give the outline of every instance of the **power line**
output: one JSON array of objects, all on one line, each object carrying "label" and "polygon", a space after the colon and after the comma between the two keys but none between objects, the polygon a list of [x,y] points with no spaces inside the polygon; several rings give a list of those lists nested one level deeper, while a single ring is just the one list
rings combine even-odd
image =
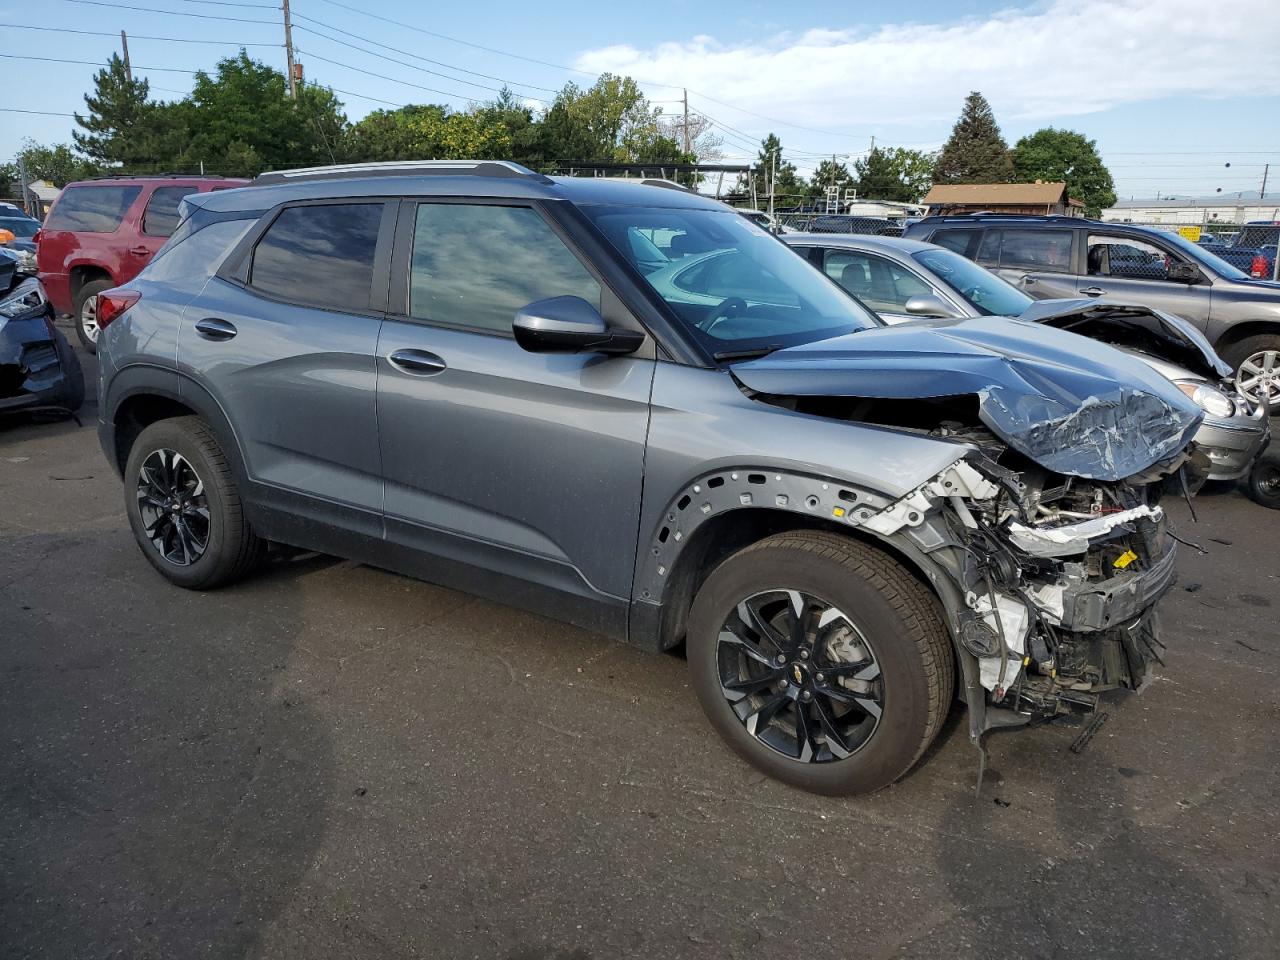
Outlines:
[{"label": "power line", "polygon": [[[105,62],[70,59],[42,57],[0,53],[0,57],[16,59],[96,66],[101,68],[105,66]],[[172,72],[194,74],[198,71],[177,68],[135,66],[135,70],[148,70],[160,72]]]},{"label": "power line", "polygon": [[[294,13],[294,19],[303,20],[354,39],[419,60],[462,73],[468,74],[508,85],[520,86],[552,93],[559,92],[554,88],[550,88],[477,72],[456,65],[426,57],[388,45],[337,26],[300,14]],[[303,30],[337,43],[344,43],[304,26],[296,26],[295,29]],[[371,55],[380,56],[375,53]]]},{"label": "power line", "polygon": [[192,3],[199,3],[207,5],[275,10],[280,8],[273,4],[234,2],[229,2],[229,0],[179,0],[179,2]]},{"label": "power line", "polygon": [[0,112],[7,112],[39,115],[69,117],[74,117],[75,113],[70,113],[16,108],[4,107],[0,107]]},{"label": "power line", "polygon": [[443,96],[465,100],[471,103],[479,103],[483,101],[457,93],[444,91],[391,77],[326,58],[312,52],[296,48],[299,54],[305,54],[315,59],[373,77],[412,87]]},{"label": "power line", "polygon": [[[280,48],[282,44],[274,43],[248,42],[229,40],[211,40],[141,35],[129,33],[130,40],[144,40],[223,45],[231,45],[243,47],[269,47]],[[110,37],[114,39],[118,37],[118,33],[109,31],[96,31],[17,24],[10,24],[4,29],[27,29],[51,32]]]},{"label": "power line", "polygon": [[152,8],[112,2],[104,0],[61,0],[67,2],[103,7],[194,18],[243,23],[261,24],[275,26],[277,21],[260,20],[209,14],[191,13]]},{"label": "power line", "polygon": [[[501,88],[492,87],[423,67],[375,52],[339,39],[327,36],[303,25],[295,25],[294,29],[312,34],[312,35],[389,62],[432,75],[495,93],[501,93]],[[298,19],[302,19],[301,15],[294,15]],[[529,99],[539,99],[534,96]]]}]

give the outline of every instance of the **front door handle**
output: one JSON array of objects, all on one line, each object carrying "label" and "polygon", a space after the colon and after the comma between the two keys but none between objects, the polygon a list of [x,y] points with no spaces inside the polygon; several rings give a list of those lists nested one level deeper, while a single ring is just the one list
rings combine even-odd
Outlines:
[{"label": "front door handle", "polygon": [[396,367],[409,374],[420,376],[429,376],[438,374],[446,370],[446,364],[440,357],[433,353],[427,351],[415,349],[400,349],[393,352],[388,356],[388,360]]},{"label": "front door handle", "polygon": [[1095,297],[1104,295],[1107,293],[1104,289],[1097,286],[1090,286],[1080,290],[1080,293],[1091,297]]},{"label": "front door handle", "polygon": [[149,248],[140,245],[130,249],[129,252],[134,255],[139,256],[147,256],[150,252]]},{"label": "front door handle", "polygon": [[218,342],[232,339],[238,332],[235,326],[229,322],[216,317],[208,317],[197,321],[194,325],[197,334],[205,339]]}]

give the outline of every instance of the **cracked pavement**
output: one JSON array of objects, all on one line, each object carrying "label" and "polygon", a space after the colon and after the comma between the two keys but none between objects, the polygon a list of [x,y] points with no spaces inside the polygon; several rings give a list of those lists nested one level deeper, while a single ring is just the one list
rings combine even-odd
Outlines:
[{"label": "cracked pavement", "polygon": [[762,778],[722,747],[700,714],[679,657],[648,655],[532,615],[330,557],[276,560],[263,574],[231,589],[199,595],[165,585],[139,554],[125,523],[120,488],[97,447],[91,401],[80,429],[72,423],[0,423],[0,940],[5,958],[475,957],[529,960],[646,957],[955,957],[1273,958],[1280,949],[1280,778],[1272,753],[1280,722],[1276,516],[1229,489],[1210,489],[1197,501],[1198,525],[1174,502],[1180,533],[1208,550],[1182,549],[1179,585],[1163,607],[1169,666],[1144,694],[1108,704],[1109,721],[1079,756],[1067,750],[1080,728],[1053,726],[994,736],[983,799],[972,796],[976,764],[958,708],[922,764],[890,790],[844,801],[807,795]]}]

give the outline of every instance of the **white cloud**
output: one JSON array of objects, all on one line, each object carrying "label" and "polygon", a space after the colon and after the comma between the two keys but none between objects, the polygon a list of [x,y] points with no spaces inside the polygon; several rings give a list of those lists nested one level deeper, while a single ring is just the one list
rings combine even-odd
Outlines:
[{"label": "white cloud", "polygon": [[[999,118],[1032,120],[1101,111],[1118,105],[1174,95],[1237,96],[1246,91],[1274,92],[1276,53],[1280,40],[1280,3],[1270,0],[1052,0],[1034,7],[948,23],[887,25],[873,29],[814,29],[801,34],[779,34],[749,45],[730,46],[705,35],[644,50],[620,44],[581,53],[575,65],[583,70],[629,74],[637,79],[681,84],[764,115],[822,129],[864,130],[893,124],[950,125],[966,92],[977,88],[989,98]],[[731,125],[759,129],[763,122],[744,119],[742,114],[707,103],[702,107]]]}]

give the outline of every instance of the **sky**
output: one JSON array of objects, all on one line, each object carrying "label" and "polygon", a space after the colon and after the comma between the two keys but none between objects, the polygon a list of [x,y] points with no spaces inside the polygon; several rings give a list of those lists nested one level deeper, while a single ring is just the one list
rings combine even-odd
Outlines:
[{"label": "sky", "polygon": [[[421,3],[410,0],[291,0],[296,48],[308,81],[334,87],[353,121],[371,110],[413,102],[446,102],[458,108],[490,98],[505,83],[537,108],[569,80],[588,86],[602,70],[632,75],[665,112],[680,112],[685,88],[691,110],[711,119],[728,163],[755,156],[761,136],[775,131],[788,158],[807,174],[823,156],[854,160],[875,144],[935,149],[945,140],[969,90],[985,94],[1009,143],[1043,126],[1067,127],[1096,140],[1123,199],[1161,196],[1231,196],[1259,188],[1266,164],[1272,164],[1268,196],[1280,196],[1280,3],[1254,0],[1046,0],[1032,3],[937,0],[787,4],[749,0],[624,4],[565,0],[546,6],[495,0],[482,5]],[[67,143],[94,71],[120,45],[119,30],[127,30],[134,74],[148,77],[155,97],[178,98],[191,89],[192,73],[246,45],[251,55],[284,70],[282,11],[270,0],[47,0],[18,7],[0,0],[6,40],[1,54],[10,73],[0,105],[0,160],[13,156],[23,139]],[[48,63],[21,57],[45,57],[86,63]]]}]

